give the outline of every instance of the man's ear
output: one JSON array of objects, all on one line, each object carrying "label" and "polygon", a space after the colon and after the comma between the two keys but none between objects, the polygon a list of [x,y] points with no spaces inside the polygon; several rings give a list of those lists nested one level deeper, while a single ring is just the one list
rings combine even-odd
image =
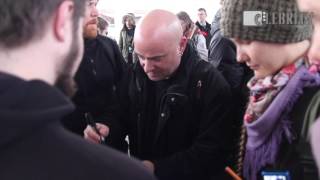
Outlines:
[{"label": "man's ear", "polygon": [[69,28],[72,28],[72,21],[74,10],[74,2],[72,1],[63,1],[60,5],[56,11],[54,18],[53,18],[54,34],[58,41],[64,41],[69,34],[70,30]]},{"label": "man's ear", "polygon": [[181,55],[184,51],[186,47],[188,40],[188,38],[184,36],[183,36],[180,41],[179,46],[179,52]]}]

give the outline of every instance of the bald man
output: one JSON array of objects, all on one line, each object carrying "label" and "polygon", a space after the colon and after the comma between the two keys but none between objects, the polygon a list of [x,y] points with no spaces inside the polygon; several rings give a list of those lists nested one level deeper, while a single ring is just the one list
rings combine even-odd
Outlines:
[{"label": "bald man", "polygon": [[[141,159],[144,165],[161,180],[183,180],[208,179],[212,178],[221,179],[229,150],[231,124],[227,116],[230,105],[230,91],[229,87],[221,75],[208,63],[198,59],[194,49],[191,49],[183,35],[182,28],[180,22],[174,14],[161,10],[154,10],[146,15],[137,26],[134,37],[135,53],[138,57],[139,61],[128,74],[125,91],[121,97],[125,97],[122,101],[125,106],[123,110],[123,121],[126,126],[129,137],[131,154]],[[88,126],[85,132],[87,138],[92,141],[99,142],[99,136]],[[100,134],[106,135],[105,131],[106,127],[99,124]]]}]

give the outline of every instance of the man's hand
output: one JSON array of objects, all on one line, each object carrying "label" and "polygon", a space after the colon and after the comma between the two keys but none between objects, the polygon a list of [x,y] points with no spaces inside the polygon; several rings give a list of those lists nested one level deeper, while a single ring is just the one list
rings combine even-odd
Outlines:
[{"label": "man's hand", "polygon": [[84,137],[85,139],[95,143],[100,143],[101,139],[103,139],[108,136],[109,132],[109,127],[105,125],[100,123],[96,123],[96,126],[99,132],[102,137],[100,137],[98,133],[96,133],[94,129],[89,124],[84,131]]},{"label": "man's hand", "polygon": [[155,169],[154,165],[151,161],[147,160],[146,160],[142,161],[142,162],[147,169],[152,173],[154,173],[154,169]]}]

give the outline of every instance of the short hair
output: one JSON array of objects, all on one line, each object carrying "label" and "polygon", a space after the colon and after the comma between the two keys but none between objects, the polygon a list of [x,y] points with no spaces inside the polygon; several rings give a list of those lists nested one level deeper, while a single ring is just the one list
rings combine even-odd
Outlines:
[{"label": "short hair", "polygon": [[101,17],[98,17],[98,27],[100,31],[102,31],[106,29],[109,24],[106,20]]},{"label": "short hair", "polygon": [[179,20],[180,20],[186,23],[186,29],[190,29],[193,23],[193,22],[188,14],[184,11],[180,11],[180,12],[176,14]]},{"label": "short hair", "polygon": [[[0,13],[0,23],[1,21],[0,30],[0,46],[11,48],[21,46],[35,39],[39,39],[43,37],[44,33],[44,28],[49,20],[50,20],[55,11],[64,0],[1,0]],[[85,8],[87,0],[71,0],[74,2],[73,23],[74,26],[78,26],[78,19],[82,16],[84,16]]]},{"label": "short hair", "polygon": [[198,11],[204,11],[205,13],[206,14],[207,14],[206,10],[203,8],[199,8]]}]

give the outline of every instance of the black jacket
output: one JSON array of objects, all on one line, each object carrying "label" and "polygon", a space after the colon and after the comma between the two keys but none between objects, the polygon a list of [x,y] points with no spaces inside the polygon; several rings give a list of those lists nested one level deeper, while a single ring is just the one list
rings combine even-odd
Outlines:
[{"label": "black jacket", "polygon": [[197,20],[196,24],[198,28],[199,28],[201,32],[204,36],[206,39],[206,47],[210,47],[209,46],[211,40],[211,36],[212,37],[210,33],[211,30],[211,26],[207,21],[205,26],[200,25],[200,24]]},{"label": "black jacket", "polygon": [[228,85],[218,71],[208,63],[202,60],[200,61],[193,50],[189,47],[187,47],[182,57],[181,63],[174,75],[169,79],[158,82],[153,82],[149,80],[140,65],[137,63],[132,72],[128,74],[130,81],[126,83],[129,89],[123,97],[128,97],[124,100],[127,105],[124,118],[127,122],[127,126],[129,134],[130,146],[131,154],[143,160],[152,160],[155,164],[155,174],[161,180],[174,180],[181,179],[185,180],[198,179],[209,179],[212,177],[217,177],[224,173],[225,161],[228,154],[231,133],[229,127],[231,122],[227,115],[229,111],[230,97],[230,90]]},{"label": "black jacket", "polygon": [[[249,79],[253,76],[253,71],[248,68],[245,64],[241,64],[237,62],[236,47],[234,43],[230,40],[222,36],[220,29],[220,24],[221,14],[220,9],[216,14],[211,27],[211,32],[212,38],[208,50],[209,50],[208,61],[215,67],[219,70],[231,87],[233,96],[233,108],[234,106],[233,114],[233,118],[238,122],[234,124],[235,131],[240,133],[240,128],[242,124],[243,120],[243,116],[248,102],[249,91],[247,87],[247,83]],[[234,144],[238,144],[238,138],[234,139]],[[235,150],[237,150],[239,146],[235,146]]]},{"label": "black jacket", "polygon": [[76,106],[76,110],[65,118],[64,123],[67,128],[76,133],[82,135],[87,124],[85,118],[84,114],[89,112],[93,115],[95,122],[102,122],[111,127],[112,126],[108,142],[111,145],[121,150],[125,150],[125,144],[114,144],[112,139],[118,132],[113,130],[120,126],[117,118],[119,109],[119,104],[117,92],[119,82],[123,76],[126,65],[122,57],[118,47],[115,41],[106,37],[98,35],[97,38],[89,40],[85,39],[85,49],[84,56],[75,77],[76,82],[78,86],[78,90],[72,100]]},{"label": "black jacket", "polygon": [[107,147],[90,143],[64,129],[60,122],[61,118],[75,108],[71,103],[61,92],[40,80],[27,81],[5,74],[0,73],[0,117],[1,121],[0,132],[0,180],[78,180],[101,179],[115,179],[120,180],[139,179],[148,180],[154,179],[139,162],[127,159],[126,155],[115,151]]},{"label": "black jacket", "polygon": [[212,38],[209,47],[208,46],[209,54],[208,59],[210,63],[214,65],[223,75],[232,88],[233,89],[239,90],[241,88],[243,81],[244,75],[244,71],[243,66],[242,66],[237,62],[236,55],[236,47],[234,43],[230,40],[229,39],[222,36],[220,29],[220,21],[221,17],[220,15],[220,11],[218,11],[213,22],[212,21],[211,32]]}]

